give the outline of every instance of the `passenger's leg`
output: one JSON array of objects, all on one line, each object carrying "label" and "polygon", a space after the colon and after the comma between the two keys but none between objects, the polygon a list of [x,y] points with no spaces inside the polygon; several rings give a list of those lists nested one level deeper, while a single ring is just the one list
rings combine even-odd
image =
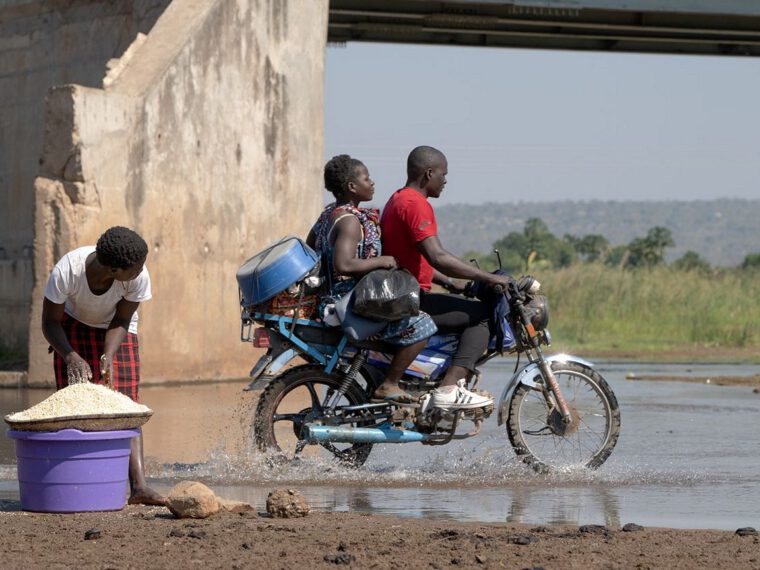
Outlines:
[{"label": "passenger's leg", "polygon": [[399,386],[399,382],[404,372],[411,364],[427,344],[427,339],[423,339],[413,344],[401,347],[395,354],[386,373],[384,381],[374,392],[373,397],[378,399],[391,398],[400,402],[410,402],[414,401],[414,397],[406,392]]},{"label": "passenger's leg", "polygon": [[416,401],[416,398],[401,388],[398,382],[406,370],[425,347],[429,338],[438,331],[432,318],[422,310],[418,315],[409,317],[390,323],[383,332],[383,340],[397,347],[386,374],[384,381],[374,392],[374,398],[392,400],[400,402],[409,402]]}]

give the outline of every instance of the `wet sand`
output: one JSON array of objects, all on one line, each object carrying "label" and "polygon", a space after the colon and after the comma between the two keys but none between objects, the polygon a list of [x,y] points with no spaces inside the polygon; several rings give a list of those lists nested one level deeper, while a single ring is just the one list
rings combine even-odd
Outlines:
[{"label": "wet sand", "polygon": [[[204,520],[176,519],[164,508],[129,506],[117,512],[58,515],[20,512],[15,504],[5,503],[0,511],[0,545],[5,569],[76,567],[81,568],[332,568],[343,564],[356,568],[578,568],[709,568],[713,569],[760,568],[760,540],[757,535],[741,536],[729,531],[703,530],[643,529],[630,532],[602,527],[536,526],[451,522],[346,513],[313,514],[301,519],[269,519],[252,512],[240,514],[222,513]],[[85,533],[94,527],[100,531],[100,538],[85,540]]]}]

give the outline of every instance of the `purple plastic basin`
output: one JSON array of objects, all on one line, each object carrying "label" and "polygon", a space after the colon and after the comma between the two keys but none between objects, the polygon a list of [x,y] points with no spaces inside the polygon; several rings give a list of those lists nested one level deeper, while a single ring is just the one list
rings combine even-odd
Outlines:
[{"label": "purple plastic basin", "polygon": [[15,440],[21,507],[26,511],[68,513],[74,512],[120,510],[125,506],[131,438],[139,436],[139,430],[84,432],[74,429],[66,429],[55,432],[37,432],[8,430],[7,436]]}]

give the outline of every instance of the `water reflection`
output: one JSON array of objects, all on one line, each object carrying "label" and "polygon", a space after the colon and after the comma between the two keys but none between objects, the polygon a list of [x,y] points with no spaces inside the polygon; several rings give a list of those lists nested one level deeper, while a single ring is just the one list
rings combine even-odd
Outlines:
[{"label": "water reflection", "polygon": [[536,520],[536,514],[549,507],[549,511],[546,515],[546,524],[589,524],[589,521],[597,521],[601,524],[612,527],[620,527],[620,520],[619,505],[617,499],[611,491],[603,487],[596,489],[585,489],[581,492],[568,493],[566,489],[539,490],[529,489],[518,489],[513,492],[508,503],[506,522],[515,523],[526,523],[541,522]]},{"label": "water reflection", "polygon": [[[298,487],[314,510],[332,512],[382,513],[415,518],[435,518],[445,520],[456,520],[502,522],[529,524],[602,524],[614,527],[621,527],[620,506],[616,492],[608,489],[516,488],[436,489],[421,487],[414,488],[404,487],[319,486],[299,485]],[[248,502],[261,511],[265,509],[266,496],[275,486],[225,485],[214,485],[215,492],[225,498]]]}]

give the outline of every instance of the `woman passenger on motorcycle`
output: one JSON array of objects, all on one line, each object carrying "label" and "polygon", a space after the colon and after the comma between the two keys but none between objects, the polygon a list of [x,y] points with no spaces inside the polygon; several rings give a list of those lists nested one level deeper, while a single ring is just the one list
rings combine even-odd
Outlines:
[{"label": "woman passenger on motorcycle", "polygon": [[[364,163],[347,155],[334,156],[324,167],[325,188],[335,196],[336,201],[325,208],[309,234],[307,243],[328,259],[332,286],[330,294],[336,300],[351,291],[361,277],[372,270],[397,268],[397,262],[392,256],[381,256],[379,213],[376,209],[360,208],[359,203],[372,199],[374,192],[374,184]],[[383,383],[374,391],[373,398],[399,402],[411,402],[416,399],[398,385],[404,372],[426,345],[427,339],[435,333],[437,329],[430,316],[422,312],[417,316],[409,317],[389,323],[387,327],[370,339],[379,340],[398,347],[391,361]]]}]

